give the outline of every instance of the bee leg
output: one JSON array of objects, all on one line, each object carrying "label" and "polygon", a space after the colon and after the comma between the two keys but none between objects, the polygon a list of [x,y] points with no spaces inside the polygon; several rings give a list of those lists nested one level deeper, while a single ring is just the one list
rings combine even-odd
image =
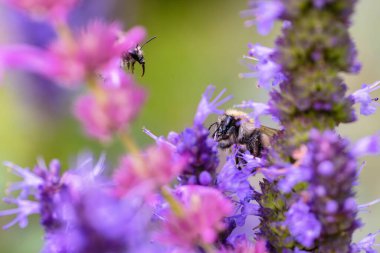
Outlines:
[{"label": "bee leg", "polygon": [[128,71],[130,70],[130,65],[131,65],[130,61],[127,60],[126,63]]},{"label": "bee leg", "polygon": [[230,148],[232,145],[232,143],[228,140],[221,140],[220,142],[219,140],[218,146],[219,148],[224,149]]},{"label": "bee leg", "polygon": [[142,69],[142,73],[141,77],[143,77],[145,72],[145,63],[143,63],[145,62],[141,63]]},{"label": "bee leg", "polygon": [[133,75],[134,71],[134,68],[135,62],[134,60],[131,64],[131,72]]},{"label": "bee leg", "polygon": [[259,130],[254,130],[250,136],[248,138],[247,143],[247,147],[250,153],[255,157],[261,157],[261,152],[263,148],[261,138],[261,131]]}]

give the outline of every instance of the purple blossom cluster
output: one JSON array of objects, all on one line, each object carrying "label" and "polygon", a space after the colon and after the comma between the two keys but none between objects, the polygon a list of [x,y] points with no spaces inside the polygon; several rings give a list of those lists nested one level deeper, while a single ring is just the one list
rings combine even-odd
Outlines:
[{"label": "purple blossom cluster", "polygon": [[[8,162],[4,165],[22,179],[10,185],[5,202],[16,207],[0,211],[0,216],[16,216],[4,228],[8,228],[16,224],[23,228],[27,226],[29,215],[38,215],[44,232],[43,253],[95,253],[158,252],[169,253],[188,252],[192,253],[343,252],[374,252],[377,231],[356,243],[352,242],[352,235],[362,224],[358,216],[359,211],[377,202],[361,205],[356,204],[354,188],[360,172],[359,157],[380,154],[380,135],[375,135],[364,138],[353,145],[334,130],[335,125],[355,121],[353,105],[359,103],[361,115],[374,114],[379,102],[369,94],[379,88],[379,82],[367,85],[350,95],[346,95],[346,86],[338,75],[342,71],[356,73],[359,69],[354,45],[350,38],[348,30],[355,0],[249,1],[249,8],[243,15],[255,17],[246,25],[256,25],[260,34],[268,34],[276,21],[282,21],[282,32],[273,49],[258,45],[250,45],[247,59],[257,61],[249,66],[252,72],[241,76],[258,78],[258,87],[268,90],[271,100],[267,103],[245,101],[235,107],[252,111],[235,120],[233,113],[244,114],[234,110],[225,111],[219,108],[232,97],[224,96],[225,89],[213,98],[215,87],[209,86],[201,97],[192,126],[178,133],[172,132],[166,137],[157,137],[148,130],[143,130],[156,141],[146,148],[139,148],[128,131],[130,125],[138,115],[146,99],[145,89],[139,86],[123,64],[123,57],[143,41],[146,33],[144,28],[138,26],[124,32],[118,22],[108,23],[95,19],[79,30],[68,26],[68,15],[75,7],[77,0],[6,0],[6,4],[50,25],[57,37],[44,48],[29,44],[8,45],[0,47],[0,73],[5,69],[21,69],[44,76],[61,87],[84,91],[74,103],[74,114],[89,136],[104,142],[117,138],[124,144],[126,150],[115,169],[105,174],[105,155],[96,162],[89,156],[83,156],[72,168],[63,170],[58,160],[52,160],[48,166],[42,159],[32,170]],[[278,130],[262,127],[259,117],[268,114],[282,127]],[[224,156],[219,140],[231,142],[228,154]],[[208,127],[205,120],[212,114],[221,115],[215,123]],[[246,145],[253,145],[261,151],[256,155],[247,150]],[[260,181],[257,188],[251,181],[256,179]]]}]

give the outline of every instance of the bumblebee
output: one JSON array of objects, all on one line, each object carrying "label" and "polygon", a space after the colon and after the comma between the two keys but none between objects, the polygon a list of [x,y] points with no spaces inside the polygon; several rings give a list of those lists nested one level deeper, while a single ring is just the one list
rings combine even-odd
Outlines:
[{"label": "bumblebee", "polygon": [[144,43],[141,46],[137,44],[136,47],[129,51],[124,53],[122,56],[122,60],[123,68],[125,65],[129,71],[130,69],[133,74],[134,72],[134,66],[137,61],[142,67],[142,75],[140,76],[144,76],[145,70],[145,62],[144,55],[142,50],[143,46],[144,46],[151,41],[157,37],[155,36],[154,36]]},{"label": "bumblebee", "polygon": [[219,148],[224,149],[230,148],[233,144],[237,144],[240,151],[244,152],[248,150],[254,157],[261,157],[262,151],[266,148],[270,147],[272,137],[279,133],[279,130],[264,126],[256,128],[253,121],[246,113],[236,110],[227,110],[224,114],[219,117],[217,122],[213,123],[209,128],[209,131],[213,126],[217,126],[215,130],[212,134],[212,136],[218,143]]}]

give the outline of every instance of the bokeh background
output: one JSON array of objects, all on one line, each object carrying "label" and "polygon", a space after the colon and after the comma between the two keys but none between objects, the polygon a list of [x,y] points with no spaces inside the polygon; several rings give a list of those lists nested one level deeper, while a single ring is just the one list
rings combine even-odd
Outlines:
[{"label": "bokeh background", "polygon": [[[73,15],[72,22],[75,27],[79,27],[93,18],[100,17],[107,20],[121,20],[126,28],[139,24],[144,25],[151,36],[157,35],[157,39],[144,48],[146,61],[146,75],[141,79],[138,67],[135,79],[149,91],[149,99],[140,116],[133,126],[133,135],[141,147],[153,142],[140,131],[144,125],[158,135],[165,135],[170,131],[180,131],[185,127],[190,125],[200,97],[208,84],[214,84],[218,90],[225,88],[235,97],[226,107],[250,99],[261,102],[268,100],[266,92],[257,88],[255,79],[239,79],[237,74],[247,71],[241,57],[247,52],[247,44],[251,42],[271,46],[279,31],[278,26],[268,37],[261,37],[257,35],[255,28],[245,28],[239,13],[246,8],[247,0],[232,1],[228,0],[195,0],[191,1],[177,0],[82,0],[78,10]],[[81,151],[90,150],[97,157],[102,151],[107,154],[110,169],[118,162],[116,158],[124,152],[119,142],[106,145],[102,145],[85,137],[79,125],[71,116],[71,106],[76,93],[61,89],[35,77],[22,75],[18,72],[7,73],[0,87],[0,161],[12,161],[22,166],[33,167],[38,156],[47,159],[59,158],[65,167],[70,166]],[[378,18],[380,7],[380,0],[362,0],[358,4],[351,31],[358,48],[360,61],[364,64],[360,75],[345,77],[351,93],[365,83],[371,83],[380,79],[380,34],[378,30]],[[41,45],[47,42],[45,37],[53,36],[48,27],[28,21],[22,14],[13,12],[0,4],[0,43],[4,43],[28,41]],[[38,225],[38,220],[32,218],[29,227],[23,230],[17,227],[4,231],[0,230],[0,253],[28,253],[39,252],[42,244],[42,232]],[[358,203],[366,203],[380,197],[380,156],[366,158],[367,163],[360,177],[360,182],[357,188]],[[378,132],[380,128],[380,110],[375,115],[368,117],[359,117],[359,122],[339,127],[339,133],[353,140]],[[359,213],[365,225],[355,236],[355,240],[380,229],[380,205],[375,205],[367,212]],[[0,180],[1,198],[8,181],[16,180],[4,167],[0,165]],[[0,225],[5,225],[9,218],[0,218]],[[0,209],[10,208],[0,203]],[[268,126],[274,124],[267,119]]]}]

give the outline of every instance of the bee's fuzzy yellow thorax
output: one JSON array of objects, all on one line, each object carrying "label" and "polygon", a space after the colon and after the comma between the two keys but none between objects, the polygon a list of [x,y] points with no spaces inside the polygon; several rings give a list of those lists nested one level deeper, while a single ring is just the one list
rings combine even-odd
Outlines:
[{"label": "bee's fuzzy yellow thorax", "polygon": [[225,111],[225,114],[227,115],[234,116],[232,117],[236,118],[246,121],[253,121],[245,112],[233,109],[229,109]]}]

